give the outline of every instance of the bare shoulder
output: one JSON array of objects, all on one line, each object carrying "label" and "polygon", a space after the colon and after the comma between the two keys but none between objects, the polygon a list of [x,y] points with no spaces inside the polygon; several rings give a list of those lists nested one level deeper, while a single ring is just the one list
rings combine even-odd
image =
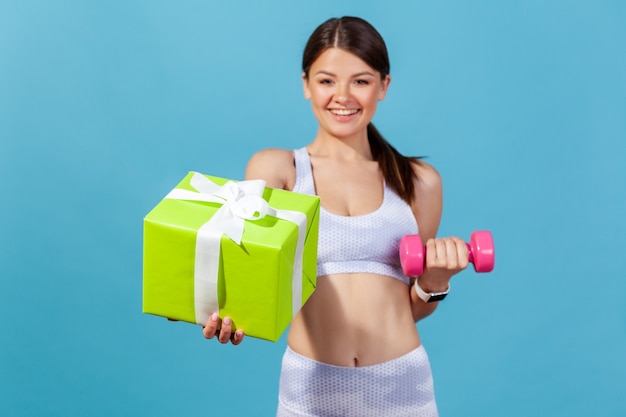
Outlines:
[{"label": "bare shoulder", "polygon": [[420,190],[428,192],[429,191],[434,191],[441,190],[442,186],[442,180],[440,175],[438,171],[431,165],[427,163],[422,160],[417,160],[412,163],[413,169],[417,177],[416,182],[416,187]]},{"label": "bare shoulder", "polygon": [[441,176],[437,170],[431,165],[421,160],[413,162],[413,168],[416,175],[414,197],[412,207],[421,235],[424,240],[435,237],[440,223],[443,206],[443,189]]},{"label": "bare shoulder", "polygon": [[286,189],[291,189],[295,180],[295,171],[294,156],[293,152],[288,150],[275,148],[268,148],[255,153],[250,159],[247,166],[245,176],[246,179],[264,179],[267,183],[267,187]]}]

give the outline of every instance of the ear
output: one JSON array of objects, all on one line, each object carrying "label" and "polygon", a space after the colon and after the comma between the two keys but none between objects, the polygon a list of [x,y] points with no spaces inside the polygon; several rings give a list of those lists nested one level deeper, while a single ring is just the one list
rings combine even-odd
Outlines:
[{"label": "ear", "polygon": [[311,94],[309,86],[309,81],[306,75],[306,73],[302,72],[303,90],[305,99],[310,100],[311,98]]},{"label": "ear", "polygon": [[379,92],[378,99],[379,101],[384,100],[390,84],[391,82],[391,77],[392,76],[388,75],[382,80],[381,87]]}]

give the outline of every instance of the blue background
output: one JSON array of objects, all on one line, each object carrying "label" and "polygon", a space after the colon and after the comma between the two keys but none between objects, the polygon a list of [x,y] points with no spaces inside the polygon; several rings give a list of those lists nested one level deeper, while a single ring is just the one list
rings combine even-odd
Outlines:
[{"label": "blue background", "polygon": [[204,340],[198,327],[141,314],[142,217],[190,170],[241,180],[249,155],[265,147],[297,148],[312,140],[317,125],[302,94],[299,62],[307,36],[328,16],[357,15],[370,20],[385,37],[391,54],[393,83],[374,121],[383,134],[405,154],[428,156],[444,178],[445,205],[440,234],[468,237],[472,229],[492,229],[497,244],[497,270],[484,276],[465,271],[454,280],[452,294],[434,315],[419,325],[434,371],[441,416],[626,416],[626,275],[624,271],[626,172],[626,3],[617,0],[356,2],[351,0],[305,2],[113,1],[109,2],[5,0],[0,3],[0,184],[0,415],[5,416],[271,416],[274,412],[284,338],[275,344],[249,338],[238,348]]}]

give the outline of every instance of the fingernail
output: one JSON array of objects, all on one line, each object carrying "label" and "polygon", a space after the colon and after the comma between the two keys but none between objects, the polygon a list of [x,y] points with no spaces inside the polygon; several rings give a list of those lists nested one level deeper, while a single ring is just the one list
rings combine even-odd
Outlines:
[{"label": "fingernail", "polygon": [[243,331],[239,330],[237,330],[236,333],[236,337],[237,339],[241,339],[243,336]]},{"label": "fingernail", "polygon": [[211,321],[216,322],[218,321],[218,317],[219,318],[217,313],[213,313],[210,317]]},{"label": "fingernail", "polygon": [[223,321],[224,324],[227,325],[231,325],[231,319],[228,317],[226,317]]}]

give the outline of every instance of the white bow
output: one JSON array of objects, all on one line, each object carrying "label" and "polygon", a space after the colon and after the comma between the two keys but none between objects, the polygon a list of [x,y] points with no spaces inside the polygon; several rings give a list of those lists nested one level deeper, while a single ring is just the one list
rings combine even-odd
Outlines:
[{"label": "white bow", "polygon": [[275,212],[262,197],[266,182],[262,180],[253,180],[237,182],[229,181],[222,186],[217,185],[203,175],[194,172],[189,184],[198,192],[180,189],[173,189],[166,197],[172,199],[211,202],[223,204],[209,221],[210,227],[225,234],[232,240],[239,245],[242,237],[246,220],[258,220],[263,218],[267,215],[275,215]]}]

